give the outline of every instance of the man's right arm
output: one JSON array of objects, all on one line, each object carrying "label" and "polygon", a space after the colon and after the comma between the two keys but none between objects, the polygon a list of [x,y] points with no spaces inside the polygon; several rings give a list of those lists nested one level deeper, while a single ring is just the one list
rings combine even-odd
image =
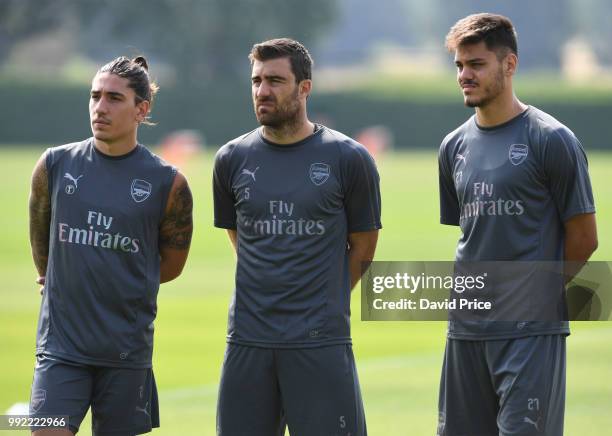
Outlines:
[{"label": "man's right arm", "polygon": [[237,231],[234,229],[227,229],[227,232],[230,240],[235,252],[237,253],[238,252],[238,248]]},{"label": "man's right arm", "polygon": [[214,226],[226,229],[235,253],[238,253],[237,222],[237,216],[235,206],[236,199],[235,199],[230,178],[229,161],[229,155],[232,149],[225,145],[216,153],[213,174],[213,191],[214,213]]},{"label": "man's right arm", "polygon": [[439,192],[440,214],[440,224],[459,226],[460,209],[453,176],[452,170],[449,164],[446,148],[447,144],[445,140],[440,147],[438,156],[439,178]]},{"label": "man's right arm", "polygon": [[29,201],[29,211],[30,241],[33,260],[39,276],[37,282],[41,284],[44,280],[46,274],[49,251],[50,220],[51,208],[48,187],[48,183],[46,163],[46,153],[39,158],[33,171]]},{"label": "man's right arm", "polygon": [[570,282],[578,273],[596,249],[598,245],[597,233],[595,213],[579,214],[567,220],[564,224],[565,231],[564,250],[564,271],[566,283]]}]

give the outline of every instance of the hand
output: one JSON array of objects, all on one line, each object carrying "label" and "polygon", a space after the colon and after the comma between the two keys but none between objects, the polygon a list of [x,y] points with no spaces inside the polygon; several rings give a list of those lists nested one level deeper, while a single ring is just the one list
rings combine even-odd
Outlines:
[{"label": "hand", "polygon": [[42,295],[44,290],[45,278],[44,276],[40,276],[36,279],[36,283],[40,285],[42,285],[39,292],[40,292],[40,295]]}]

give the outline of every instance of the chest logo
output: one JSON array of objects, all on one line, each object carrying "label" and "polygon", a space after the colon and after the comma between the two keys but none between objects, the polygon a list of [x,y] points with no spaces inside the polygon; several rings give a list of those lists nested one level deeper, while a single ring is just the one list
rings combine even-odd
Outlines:
[{"label": "chest logo", "polygon": [[80,175],[76,178],[70,174],[71,173],[66,172],[63,177],[73,182],[66,185],[65,190],[66,194],[70,195],[74,194],[74,193],[78,187],[78,180],[84,176]]},{"label": "chest logo", "polygon": [[245,175],[250,176],[253,180],[255,183],[256,179],[255,174],[256,172],[259,168],[259,166],[252,171],[247,169],[246,168],[242,169],[241,175]]},{"label": "chest logo", "polygon": [[456,156],[456,162],[460,162],[462,161],[464,165],[466,164],[466,160],[469,153],[469,150],[464,154],[457,153]]},{"label": "chest logo", "polygon": [[519,165],[525,161],[528,155],[528,151],[529,149],[527,145],[523,144],[511,144],[509,150],[509,159],[511,163],[515,166]]},{"label": "chest logo", "polygon": [[132,197],[135,202],[139,203],[144,201],[150,196],[152,189],[152,185],[148,182],[144,180],[140,179],[134,179],[132,182],[130,192]]},{"label": "chest logo", "polygon": [[313,163],[310,167],[309,172],[310,180],[317,186],[324,184],[328,179],[330,175],[331,171],[330,169],[330,165],[323,163]]}]

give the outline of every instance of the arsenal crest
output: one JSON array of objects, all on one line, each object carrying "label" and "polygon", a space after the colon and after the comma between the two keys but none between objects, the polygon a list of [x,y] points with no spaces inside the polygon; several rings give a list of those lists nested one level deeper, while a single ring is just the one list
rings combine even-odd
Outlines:
[{"label": "arsenal crest", "polygon": [[313,163],[310,167],[309,173],[310,179],[316,186],[320,186],[327,181],[330,175],[330,165],[323,163]]},{"label": "arsenal crest", "polygon": [[512,144],[509,149],[509,160],[513,165],[517,166],[524,162],[528,155],[528,146],[524,144]]},{"label": "arsenal crest", "polygon": [[141,179],[133,179],[131,186],[131,195],[134,201],[138,203],[145,201],[151,194],[152,186],[149,182]]}]

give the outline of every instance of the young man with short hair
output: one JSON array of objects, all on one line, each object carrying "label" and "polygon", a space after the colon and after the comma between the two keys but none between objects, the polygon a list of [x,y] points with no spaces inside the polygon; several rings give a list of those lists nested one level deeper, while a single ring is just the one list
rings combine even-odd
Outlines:
[{"label": "young man with short hair", "polygon": [[142,57],[132,59],[120,57],[103,66],[93,79],[89,103],[92,137],[83,141],[47,149],[33,171],[30,199],[30,237],[34,262],[39,274],[38,282],[44,285],[37,337],[37,360],[32,387],[30,410],[31,416],[68,415],[69,427],[59,431],[50,429],[32,429],[36,436],[75,434],[91,405],[93,434],[134,435],[148,432],[159,425],[157,394],[152,368],[153,330],[159,284],[172,280],[180,274],[187,259],[192,233],[192,197],[187,181],[183,175],[137,142],[138,124],[146,123],[157,87],[149,78],[147,61]]},{"label": "young man with short hair", "polygon": [[373,160],[362,145],[338,132],[308,120],[305,103],[312,89],[311,71],[312,59],[304,46],[296,41],[283,38],[255,44],[249,57],[252,65],[252,95],[255,113],[261,127],[227,143],[217,153],[214,171],[215,226],[226,229],[237,254],[236,287],[229,314],[228,343],[221,377],[216,432],[223,436],[262,436],[283,435],[286,422],[292,435],[366,435],[366,424],[350,338],[350,292],[362,275],[362,262],[371,261],[374,255],[380,222],[379,177]]},{"label": "young man with short hair", "polygon": [[[513,91],[512,80],[518,65],[516,33],[509,18],[492,14],[475,14],[458,21],[451,29],[446,39],[447,48],[454,53],[458,81],[463,93],[465,105],[475,108],[475,115],[443,140],[439,154],[441,223],[462,227],[456,253],[456,261],[586,262],[597,246],[594,202],[588,174],[586,155],[579,141],[569,129],[551,116],[518,100]],[[565,397],[565,339],[569,332],[568,319],[561,316],[555,319],[533,320],[529,322],[450,320],[440,388],[438,436],[466,435],[562,435]],[[540,293],[558,295],[564,303],[562,282],[557,289],[536,289]],[[519,292],[520,279],[505,284],[508,295]]]}]

